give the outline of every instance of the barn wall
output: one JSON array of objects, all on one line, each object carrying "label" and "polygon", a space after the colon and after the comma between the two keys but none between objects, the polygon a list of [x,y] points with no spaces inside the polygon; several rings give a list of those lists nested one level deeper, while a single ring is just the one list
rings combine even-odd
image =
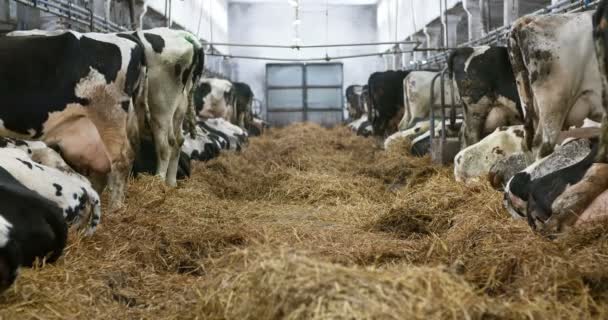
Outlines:
[{"label": "barn wall", "polygon": [[[263,43],[292,45],[294,36],[293,31],[294,9],[286,1],[282,3],[230,3],[228,17],[230,22],[229,35],[230,42],[239,43]],[[328,43],[376,42],[377,38],[376,19],[376,11],[374,6],[360,5],[349,6],[330,6],[329,13],[329,24]],[[325,15],[324,6],[312,6],[304,4],[301,9],[301,16],[300,37],[303,44],[315,44],[324,43],[325,37]],[[259,99],[264,100],[265,65],[267,61],[233,59],[237,69],[235,80],[247,82],[251,85],[255,95]],[[368,58],[344,59],[344,86],[355,83],[365,83],[370,73],[376,71],[383,65],[379,57],[366,57]],[[231,53],[235,55],[264,56],[290,58],[325,57],[325,49],[307,49],[299,51],[283,49],[261,48],[243,48],[233,47]],[[344,47],[342,48],[332,48],[327,51],[330,56],[378,52],[376,47]]]}]

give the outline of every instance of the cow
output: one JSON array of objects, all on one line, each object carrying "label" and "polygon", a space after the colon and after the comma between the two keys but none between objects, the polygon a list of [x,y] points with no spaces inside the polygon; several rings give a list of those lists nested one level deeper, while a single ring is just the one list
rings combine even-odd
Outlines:
[{"label": "cow", "polygon": [[216,118],[212,119],[199,119],[198,124],[203,130],[211,134],[222,138],[225,142],[222,146],[222,149],[237,151],[240,151],[244,145],[248,142],[248,135],[244,130],[222,118]]},{"label": "cow", "polygon": [[351,85],[346,88],[345,93],[346,100],[347,104],[348,118],[352,121],[356,119],[360,119],[363,115],[365,111],[362,96],[363,86],[359,85]]},{"label": "cow", "polygon": [[[542,178],[560,170],[582,162],[591,152],[591,147],[590,140],[586,139],[566,139],[553,153],[546,157],[535,162],[524,170],[515,174],[506,184],[504,194],[504,204],[509,213],[515,218],[524,218],[528,216],[529,198],[531,192],[535,192],[536,187],[543,190],[549,187],[541,185],[551,178],[547,178],[541,181]],[[580,175],[580,170],[575,173]]]},{"label": "cow", "polygon": [[[56,261],[61,255],[66,245],[68,232],[66,223],[62,213],[62,209],[53,202],[21,184],[8,170],[0,166],[0,222],[0,292],[4,291],[13,284],[17,277],[19,268],[23,266],[32,266],[36,259],[46,259],[47,264]],[[0,158],[6,158],[5,153],[0,153]]]},{"label": "cow", "polygon": [[376,72],[370,75],[368,80],[369,100],[369,104],[368,117],[371,122],[373,130],[373,134],[381,137],[385,137],[397,131],[399,122],[403,116],[405,109],[403,95],[403,79],[408,75],[409,71],[395,71],[391,70],[384,72]]},{"label": "cow", "polygon": [[[405,130],[414,126],[418,121],[429,118],[430,114],[430,108],[433,106],[439,106],[441,102],[441,79],[435,80],[435,86],[434,90],[435,96],[435,100],[431,103],[431,86],[433,78],[437,75],[437,72],[431,71],[412,71],[407,75],[403,81],[403,90],[405,105],[405,113],[399,125],[399,130]],[[452,91],[448,83],[444,83],[444,100],[446,104],[450,104],[452,100]],[[456,88],[454,91],[454,102],[459,103],[460,99]]]},{"label": "cow", "polygon": [[515,22],[509,34],[509,52],[525,117],[526,150],[532,150],[536,159],[541,159],[552,152],[560,132],[572,126],[580,127],[586,117],[599,122],[604,113],[601,103],[601,79],[598,67],[598,60],[594,51],[592,36],[592,25],[591,12],[580,13],[533,16],[522,17]]},{"label": "cow", "polygon": [[527,202],[526,215],[529,225],[535,230],[545,233],[556,233],[564,231],[564,227],[572,226],[584,209],[598,196],[608,188],[608,164],[593,164],[597,153],[599,144],[595,138],[592,142],[592,149],[583,159],[571,165],[553,172],[534,180],[528,180],[530,176],[523,172],[521,179],[524,183],[517,196]]},{"label": "cow", "polygon": [[214,78],[202,78],[196,85],[194,93],[194,104],[197,116],[207,119],[216,118],[223,118],[227,119],[227,115],[229,114],[228,101],[232,88],[232,83],[226,80]]},{"label": "cow", "polygon": [[602,95],[602,103],[604,114],[602,121],[603,128],[600,141],[600,148],[598,152],[597,160],[603,163],[608,163],[608,119],[606,116],[608,113],[608,56],[607,52],[608,44],[608,1],[602,0],[593,16],[592,24],[594,47],[598,64],[598,70],[600,75]]},{"label": "cow", "polygon": [[465,47],[454,50],[449,56],[448,63],[450,78],[454,80],[457,86],[463,108],[464,122],[461,133],[461,141],[463,148],[475,144],[485,136],[491,133],[498,127],[522,124],[523,113],[509,57],[507,48],[501,47],[479,46],[481,47]]},{"label": "cow", "polygon": [[66,161],[79,172],[89,176],[97,191],[101,192],[107,184],[112,205],[119,206],[124,198],[124,189],[135,152],[138,130],[133,99],[141,96],[146,70],[146,61],[143,49],[136,38],[112,34],[89,33],[83,34],[71,31],[42,32],[38,31],[33,35],[22,33],[0,38],[0,94],[4,107],[0,108],[0,135],[41,141],[57,147]]},{"label": "cow", "polygon": [[235,112],[232,123],[243,128],[248,128],[252,126],[253,117],[252,110],[252,104],[254,96],[253,92],[248,84],[241,82],[234,82],[232,85],[232,92],[235,97],[234,101],[235,105],[234,108]]},{"label": "cow", "polygon": [[500,160],[516,154],[524,153],[522,144],[524,136],[523,125],[518,125],[509,127],[500,127],[477,143],[467,147],[459,152],[454,159],[454,174],[456,181],[468,183],[475,180],[489,173],[492,166]]},{"label": "cow", "polygon": [[179,167],[180,149],[184,140],[182,126],[185,125],[188,129],[189,133],[193,134],[196,120],[193,102],[194,86],[202,75],[204,60],[204,53],[201,45],[194,35],[185,31],[166,28],[156,28],[136,33],[142,42],[148,67],[147,96],[147,104],[149,108],[149,116],[142,120],[140,111],[140,123],[148,120],[150,132],[146,134],[153,137],[157,159],[156,174],[170,186],[176,185],[177,172]]}]

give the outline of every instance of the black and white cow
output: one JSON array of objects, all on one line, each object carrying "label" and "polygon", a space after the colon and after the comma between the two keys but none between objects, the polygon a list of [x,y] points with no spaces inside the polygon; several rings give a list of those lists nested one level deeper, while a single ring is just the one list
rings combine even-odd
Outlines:
[{"label": "black and white cow", "polygon": [[405,110],[403,92],[403,79],[408,75],[409,71],[395,71],[391,70],[384,72],[376,72],[371,75],[368,80],[369,100],[370,101],[368,115],[368,119],[371,121],[374,135],[384,137],[390,135],[398,130],[398,125],[403,116]]},{"label": "black and white cow", "polygon": [[[179,166],[180,150],[184,140],[182,128],[184,124],[192,135],[195,124],[195,113],[193,104],[191,103],[194,92],[194,85],[202,75],[204,60],[204,53],[201,45],[194,35],[185,31],[166,28],[156,28],[136,33],[143,44],[146,59],[148,66],[147,97],[151,135],[155,145],[156,157],[156,175],[160,177],[170,186],[175,186]],[[140,124],[146,120],[139,118]],[[139,112],[140,117],[145,110]]]},{"label": "black and white cow", "polygon": [[17,140],[17,147],[10,144],[1,143],[7,138],[0,138],[0,165],[25,187],[34,191],[53,202],[62,209],[64,217],[68,223],[77,229],[85,229],[88,236],[94,233],[101,219],[101,205],[100,198],[87,179],[71,169],[54,150],[38,145],[34,142],[30,142]]},{"label": "black and white cow", "polygon": [[[543,178],[561,170],[582,162],[591,152],[591,146],[588,139],[567,139],[561,145],[557,147],[553,153],[546,157],[535,162],[524,170],[514,175],[507,183],[505,187],[505,206],[511,215],[515,218],[523,218],[528,216],[530,194],[535,191],[536,186],[541,190],[545,190],[547,186],[542,187],[538,185],[552,179],[554,175],[549,178]],[[534,181],[543,181],[538,183],[533,184]],[[561,186],[555,185],[556,189]],[[555,199],[550,199],[547,201],[552,201]]]},{"label": "black and white cow", "polygon": [[509,58],[507,48],[501,47],[480,46],[482,47],[472,47],[458,48],[451,53],[448,62],[449,72],[458,89],[464,111],[465,120],[462,130],[462,145],[466,147],[478,142],[485,136],[491,133],[498,127],[522,124],[523,120],[523,115],[511,64]]},{"label": "black and white cow", "polygon": [[[140,146],[138,152],[138,156],[133,163],[132,172],[133,176],[136,177],[143,173],[153,175],[157,172],[157,167],[156,148],[154,142],[150,139],[143,138],[140,142]],[[182,180],[190,177],[191,171],[190,158],[187,153],[180,151],[176,180]],[[184,134],[185,138],[184,145],[188,140],[190,135]]]},{"label": "black and white cow", "polygon": [[18,269],[22,266],[32,266],[35,260],[46,258],[46,262],[53,262],[60,257],[67,242],[67,225],[62,215],[62,209],[50,200],[46,199],[37,193],[21,184],[4,166],[0,165],[0,221],[0,292],[4,291],[13,284],[18,274]]},{"label": "black and white cow", "polygon": [[601,102],[602,90],[600,75],[592,37],[592,12],[530,16],[519,18],[512,27],[509,38],[509,51],[525,116],[526,149],[533,151],[537,160],[552,152],[561,131],[574,126],[580,127],[586,117],[599,122],[604,113]]},{"label": "black and white cow", "polygon": [[66,161],[79,172],[90,176],[97,190],[101,191],[108,180],[112,205],[119,205],[123,199],[125,186],[134,154],[132,145],[138,131],[131,122],[134,118],[133,98],[140,94],[146,71],[143,49],[134,37],[111,34],[92,33],[31,31],[34,35],[22,32],[12,36],[0,37],[0,89],[0,98],[3,102],[0,108],[0,135],[39,140],[58,147]]}]

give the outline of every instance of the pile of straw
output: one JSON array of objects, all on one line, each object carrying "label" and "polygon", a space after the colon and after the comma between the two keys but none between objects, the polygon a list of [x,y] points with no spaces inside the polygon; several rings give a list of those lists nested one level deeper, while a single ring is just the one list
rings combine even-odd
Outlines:
[{"label": "pile of straw", "polygon": [[126,207],[113,212],[105,212],[100,230],[89,238],[72,233],[68,249],[57,263],[23,271],[15,286],[0,296],[0,318],[90,319],[189,318],[212,319],[328,319],[431,319],[435,318],[478,319],[556,319],[607,318],[608,310],[608,222],[551,240],[533,234],[523,221],[513,221],[502,207],[502,196],[484,183],[468,187],[455,183],[450,169],[433,166],[428,159],[407,156],[405,144],[382,152],[374,140],[357,137],[344,128],[326,130],[314,125],[298,125],[272,131],[260,138],[253,138],[243,153],[225,154],[210,162],[196,165],[192,177],[175,188],[168,188],[155,178],[145,176],[130,182]]}]

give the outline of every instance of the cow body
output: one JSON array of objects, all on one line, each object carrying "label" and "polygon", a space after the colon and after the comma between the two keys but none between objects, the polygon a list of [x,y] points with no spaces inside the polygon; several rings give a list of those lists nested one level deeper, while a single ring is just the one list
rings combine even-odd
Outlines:
[{"label": "cow body", "polygon": [[[413,71],[406,76],[403,83],[405,107],[405,113],[399,125],[399,130],[405,130],[410,128],[415,125],[418,121],[429,118],[431,107],[440,105],[441,101],[441,82],[439,79],[435,81],[435,86],[434,90],[435,96],[435,100],[431,102],[431,86],[433,78],[437,75],[437,72],[427,71]],[[450,104],[452,100],[452,92],[448,83],[444,83],[444,100],[446,104]],[[454,102],[459,103],[460,99],[457,90],[454,90]]]},{"label": "cow body", "polygon": [[456,83],[464,110],[464,117],[465,121],[462,130],[462,138],[463,148],[476,143],[499,127],[517,125],[522,123],[522,111],[513,73],[506,48],[483,46],[477,47],[460,48],[451,53],[448,62],[451,77]]},{"label": "cow body", "polygon": [[101,191],[105,185],[110,172],[109,186],[112,204],[117,205],[123,201],[125,184],[134,155],[131,143],[137,129],[130,128],[129,120],[135,118],[132,98],[138,94],[140,86],[145,76],[145,58],[141,47],[132,39],[111,34],[64,32],[51,32],[46,35],[29,36],[23,32],[17,36],[0,38],[0,64],[4,66],[0,71],[0,96],[3,102],[0,112],[0,135],[40,140],[50,145],[56,145],[68,163],[78,171],[91,177],[97,190]]},{"label": "cow body", "polygon": [[553,150],[560,132],[572,126],[580,127],[586,117],[599,122],[603,114],[601,103],[601,81],[598,69],[598,61],[593,50],[591,12],[570,14],[530,16],[519,18],[513,26],[509,37],[510,53],[519,93],[525,112],[526,146],[528,150],[532,150],[538,159],[550,154]]},{"label": "cow body", "polygon": [[477,143],[462,150],[455,156],[454,163],[454,173],[456,181],[463,182],[469,182],[489,173],[492,166],[499,161],[515,154],[519,154],[523,152],[523,140],[524,136],[523,125],[507,127],[500,127]]},{"label": "cow body", "polygon": [[[175,185],[179,163],[180,149],[184,139],[182,129],[184,121],[193,128],[194,124],[194,110],[191,101],[194,83],[196,83],[201,75],[204,61],[201,46],[193,35],[187,32],[165,28],[157,28],[144,31],[140,39],[143,44],[148,65],[148,83],[147,96],[149,108],[150,127],[156,150],[157,162],[156,175],[160,177],[169,185]],[[186,115],[192,118],[186,119]]]}]

